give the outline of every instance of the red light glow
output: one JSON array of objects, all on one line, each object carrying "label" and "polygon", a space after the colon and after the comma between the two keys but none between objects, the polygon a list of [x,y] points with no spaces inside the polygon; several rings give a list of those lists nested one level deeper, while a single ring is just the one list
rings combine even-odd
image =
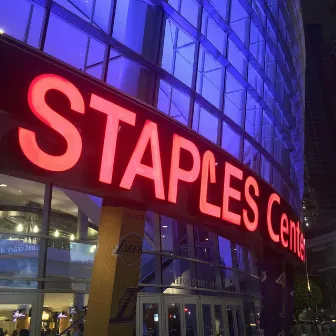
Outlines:
[{"label": "red light glow", "polygon": [[100,181],[111,185],[113,172],[117,139],[120,121],[122,121],[133,126],[135,126],[136,114],[124,108],[94,94],[91,95],[90,107],[91,107],[107,115],[103,150],[100,173],[99,180]]},{"label": "red light glow", "polygon": [[[147,120],[140,136],[121,182],[120,187],[127,189],[131,189],[136,175],[139,175],[153,180],[155,189],[155,194],[156,198],[164,200],[165,198],[162,170],[161,157],[160,153],[158,133],[157,124],[153,122]],[[141,162],[147,146],[150,141],[150,145],[152,157],[153,167],[150,167],[143,164]]]},{"label": "red light glow", "polygon": [[240,180],[244,179],[243,178],[243,171],[238,168],[234,166],[227,162],[225,164],[224,187],[223,199],[222,218],[227,221],[237,225],[241,225],[241,215],[234,213],[229,210],[229,204],[230,198],[234,199],[241,202],[241,192],[235,189],[230,186],[231,177],[234,177]]},{"label": "red light glow", "polygon": [[82,139],[77,129],[71,122],[64,118],[48,106],[45,100],[46,93],[50,90],[56,90],[66,95],[70,102],[71,110],[84,115],[85,109],[84,101],[80,92],[72,83],[61,77],[51,74],[45,74],[37,77],[33,80],[29,88],[28,95],[28,102],[31,110],[37,118],[63,136],[67,144],[67,148],[64,154],[55,156],[44,152],[38,145],[36,139],[36,133],[27,129],[19,127],[18,131],[19,143],[23,153],[30,161],[39,167],[51,171],[65,171],[71,169],[79,160],[82,150]]},{"label": "red light glow", "polygon": [[279,235],[274,232],[272,224],[272,209],[273,205],[275,202],[279,204],[280,206],[280,196],[275,193],[273,193],[270,197],[268,202],[267,213],[267,224],[269,235],[274,242],[279,242]]},{"label": "red light glow", "polygon": [[[176,203],[177,201],[177,197],[178,181],[184,181],[189,183],[193,182],[198,178],[200,170],[200,155],[198,150],[194,143],[176,134],[174,134],[173,140],[172,153],[169,185],[168,198],[169,202]],[[180,168],[181,148],[187,151],[192,155],[193,161],[193,167],[189,170],[185,170]]]},{"label": "red light glow", "polygon": [[259,222],[259,212],[258,207],[255,201],[251,195],[250,192],[250,187],[252,187],[254,191],[255,196],[259,196],[259,189],[257,181],[251,176],[250,176],[246,179],[245,186],[245,190],[244,192],[246,200],[248,204],[251,208],[253,212],[254,216],[253,221],[251,221],[248,217],[247,210],[243,208],[243,220],[245,225],[248,230],[252,232],[256,230],[258,226]]},{"label": "red light glow", "polygon": [[[210,151],[206,151],[204,154],[202,164],[201,180],[200,197],[199,208],[200,206],[200,211],[211,216],[219,218],[220,216],[221,208],[213,204],[207,202],[208,185],[208,181],[211,183],[216,183],[216,173],[215,169],[216,167],[214,154]],[[210,174],[210,180],[209,177],[209,172]]]}]

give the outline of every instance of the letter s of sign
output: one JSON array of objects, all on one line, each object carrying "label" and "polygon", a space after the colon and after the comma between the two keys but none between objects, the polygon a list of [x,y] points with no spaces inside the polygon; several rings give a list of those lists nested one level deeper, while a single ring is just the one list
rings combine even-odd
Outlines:
[{"label": "letter s of sign", "polygon": [[82,140],[80,134],[76,128],[72,123],[61,116],[55,111],[47,105],[45,98],[46,94],[49,90],[56,90],[66,95],[70,102],[70,106],[73,111],[83,114],[85,113],[85,108],[84,101],[80,92],[74,85],[65,79],[56,75],[50,74],[45,74],[37,77],[33,80],[29,88],[28,95],[28,102],[31,110],[37,118],[60,134],[66,139],[67,147],[65,154],[55,156],[44,152],[38,145],[36,139],[36,133],[27,129],[19,127],[18,132],[20,146],[25,156],[34,164],[44,169],[51,171],[65,171],[72,168],[79,160],[82,150]]}]

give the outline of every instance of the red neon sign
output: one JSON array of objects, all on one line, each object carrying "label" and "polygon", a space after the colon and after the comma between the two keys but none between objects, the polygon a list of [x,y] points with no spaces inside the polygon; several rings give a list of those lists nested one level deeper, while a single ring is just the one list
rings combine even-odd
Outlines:
[{"label": "red neon sign", "polygon": [[54,171],[63,171],[71,169],[79,160],[82,150],[82,140],[78,131],[74,125],[49,107],[45,100],[46,93],[50,90],[56,90],[61,92],[69,98],[71,110],[78,113],[84,114],[85,110],[84,102],[81,94],[75,86],[64,78],[51,74],[47,74],[36,77],[30,85],[28,93],[28,102],[31,110],[35,115],[40,120],[63,136],[67,144],[67,151],[62,155],[55,156],[44,152],[37,143],[35,133],[29,130],[19,127],[19,141],[21,149],[27,158],[36,165],[44,169]]},{"label": "red neon sign", "polygon": [[[164,138],[161,134],[162,130],[160,123],[108,100],[95,93],[82,94],[76,86],[62,77],[50,74],[37,76],[31,83],[28,93],[28,104],[33,114],[47,126],[62,135],[67,145],[65,152],[60,155],[53,155],[41,149],[36,140],[39,133],[20,127],[18,131],[19,144],[23,154],[33,164],[47,171],[60,172],[74,169],[82,156],[83,142],[82,136],[75,126],[47,104],[46,95],[50,90],[56,90],[67,97],[71,112],[82,114],[84,118],[87,114],[104,113],[104,122],[102,148],[96,150],[100,153],[95,179],[103,187],[113,187],[130,193],[138,181],[145,181],[147,192],[153,190],[152,197],[171,207],[176,207],[182,202],[187,203],[184,190],[193,190],[192,195],[188,194],[187,198],[191,200],[196,198],[197,216],[205,216],[224,225],[228,223],[249,232],[255,232],[262,229],[273,243],[297,255],[303,261],[305,257],[305,242],[300,226],[277,193],[266,188],[264,183],[241,165],[226,157],[210,146],[203,146],[176,131],[168,132]],[[128,152],[122,151],[117,152],[118,148],[124,148],[121,137],[127,142],[125,135],[137,133],[133,140],[132,146],[126,147]],[[85,111],[84,96],[87,100],[88,104]]]}]

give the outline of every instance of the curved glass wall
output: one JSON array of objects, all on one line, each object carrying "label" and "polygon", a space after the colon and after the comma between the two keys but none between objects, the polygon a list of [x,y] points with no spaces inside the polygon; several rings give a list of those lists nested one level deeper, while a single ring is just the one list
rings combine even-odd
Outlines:
[{"label": "curved glass wall", "polygon": [[3,32],[45,52],[127,93],[145,101],[214,142],[260,175],[278,191],[300,214],[303,180],[303,126],[305,49],[300,5],[298,0],[285,1],[267,0],[173,0],[161,1],[153,0],[140,2],[135,0],[50,0],[3,0],[0,5],[0,27]]},{"label": "curved glass wall", "polygon": [[[63,327],[71,324],[70,318],[72,309],[85,309],[88,299],[92,270],[97,244],[97,224],[100,215],[101,199],[69,190],[10,176],[0,174],[0,296],[2,300],[1,292],[42,293],[43,299],[39,311],[42,317],[42,324],[46,329],[50,328],[61,331]],[[198,297],[202,296],[219,300],[238,299],[240,306],[243,299],[258,303],[260,299],[260,281],[255,253],[249,249],[208,231],[196,224],[191,224],[182,220],[177,220],[155,213],[147,212],[145,219],[145,232],[143,242],[139,282],[140,295],[159,295],[177,294],[184,297]],[[254,302],[249,312],[253,318],[247,328],[251,328],[256,332],[257,307]],[[8,319],[8,326],[12,331],[19,326]],[[28,311],[26,307],[17,306],[19,312]],[[8,309],[8,304],[2,307],[0,302],[0,309]],[[247,322],[251,317],[245,317]]]},{"label": "curved glass wall", "polygon": [[[301,13],[299,1],[255,0],[85,0],[2,0],[0,4],[0,31],[34,47],[104,82],[146,102],[218,145],[267,181],[286,199],[299,214],[303,188],[303,128],[305,51]],[[44,323],[56,327],[57,319],[51,317],[73,306],[86,306],[92,268],[96,248],[101,199],[59,188],[7,176],[0,175],[0,289],[38,289],[44,292]],[[139,283],[141,292],[230,297],[259,296],[259,280],[256,259],[252,251],[233,242],[209,232],[196,225],[148,212],[146,216],[145,235]]]}]

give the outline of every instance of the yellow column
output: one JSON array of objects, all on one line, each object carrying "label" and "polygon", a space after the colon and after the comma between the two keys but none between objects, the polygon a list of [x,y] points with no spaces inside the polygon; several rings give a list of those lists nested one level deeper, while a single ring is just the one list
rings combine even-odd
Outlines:
[{"label": "yellow column", "polygon": [[69,327],[70,323],[69,311],[69,307],[62,307],[62,311],[66,312],[65,313],[64,315],[67,317],[61,317],[59,321],[59,333],[63,332],[65,330]]},{"label": "yellow column", "polygon": [[135,325],[136,302],[140,271],[142,242],[144,231],[145,215],[144,211],[127,209],[119,207],[103,206],[101,216],[99,227],[99,240],[95,257],[92,275],[87,315],[85,319],[85,335],[90,336],[94,335],[107,336],[123,335],[124,336],[133,336]]},{"label": "yellow column", "polygon": [[25,329],[29,330],[29,320],[28,313],[26,316],[22,317],[17,317],[16,325],[15,329],[19,332],[20,330]]}]

